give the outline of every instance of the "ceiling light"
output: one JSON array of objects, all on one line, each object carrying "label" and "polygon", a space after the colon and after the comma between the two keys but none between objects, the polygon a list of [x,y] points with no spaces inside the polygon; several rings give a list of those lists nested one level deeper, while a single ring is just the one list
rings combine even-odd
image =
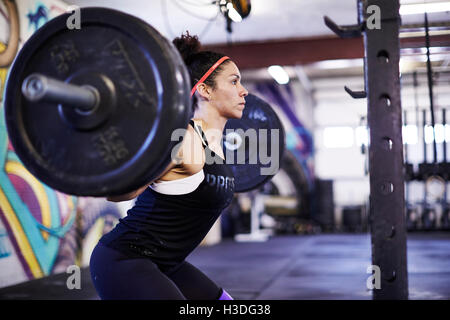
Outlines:
[{"label": "ceiling light", "polygon": [[235,22],[240,22],[242,21],[242,17],[241,16],[236,10],[231,2],[230,2],[228,3],[227,3],[226,7],[228,10],[228,14],[229,18]]},{"label": "ceiling light", "polygon": [[285,70],[284,69],[284,68],[278,65],[276,65],[268,67],[268,71],[271,76],[280,84],[287,84],[289,81],[289,76]]}]

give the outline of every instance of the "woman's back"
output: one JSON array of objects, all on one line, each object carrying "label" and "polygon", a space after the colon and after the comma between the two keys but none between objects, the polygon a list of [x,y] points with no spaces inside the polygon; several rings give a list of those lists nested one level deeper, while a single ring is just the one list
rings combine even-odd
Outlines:
[{"label": "woman's back", "polygon": [[[161,181],[147,188],[137,199],[134,205],[128,212],[126,217],[120,220],[115,229],[101,239],[102,243],[133,257],[148,257],[164,270],[168,270],[184,260],[190,253],[204,238],[224,208],[228,206],[232,199],[234,190],[234,178],[231,170],[219,156],[205,145],[205,162],[201,170],[193,175],[185,178],[168,181]],[[192,186],[196,188],[191,191]]]}]

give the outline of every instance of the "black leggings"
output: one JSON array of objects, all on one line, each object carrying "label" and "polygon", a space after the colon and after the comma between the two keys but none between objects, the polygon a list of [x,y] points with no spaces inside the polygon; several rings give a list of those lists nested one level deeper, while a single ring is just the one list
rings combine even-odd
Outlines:
[{"label": "black leggings", "polygon": [[134,299],[132,300],[147,299],[174,300],[212,300],[219,299],[223,293],[221,289],[203,273],[191,264],[185,261],[173,272],[168,274],[163,273],[151,260],[143,258],[141,259],[130,258],[121,253],[102,244],[98,243],[93,252],[90,261],[90,267],[91,277],[95,287],[101,299],[114,300]]}]

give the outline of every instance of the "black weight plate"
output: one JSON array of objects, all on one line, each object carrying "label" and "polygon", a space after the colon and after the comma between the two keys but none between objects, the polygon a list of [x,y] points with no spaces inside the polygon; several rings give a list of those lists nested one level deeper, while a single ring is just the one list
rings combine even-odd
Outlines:
[{"label": "black weight plate", "polygon": [[[229,119],[226,124],[224,131],[223,147],[226,155],[226,160],[230,165],[234,174],[235,180],[235,192],[245,192],[257,188],[265,183],[274,176],[280,167],[285,145],[285,135],[283,126],[278,116],[269,104],[260,98],[250,93],[245,99],[246,101],[245,108],[241,119]],[[275,156],[278,150],[278,157]]]},{"label": "black weight plate", "polygon": [[[178,128],[186,128],[191,114],[189,94],[191,86],[186,68],[176,48],[155,29],[140,19],[115,10],[103,8],[81,8],[81,30],[69,30],[66,25],[69,14],[60,15],[38,29],[24,45],[11,68],[6,87],[5,102],[5,116],[10,140],[18,156],[30,172],[47,185],[65,193],[82,196],[101,196],[122,194],[136,189],[158,176],[169,163],[171,149],[179,141],[171,141],[172,131]],[[58,106],[50,103],[33,103],[26,100],[21,93],[21,86],[24,79],[32,73],[40,73],[50,77],[69,82],[73,79],[88,79],[103,76],[111,80],[114,86],[115,104],[107,118],[94,121],[96,126],[85,131],[69,124]]]}]

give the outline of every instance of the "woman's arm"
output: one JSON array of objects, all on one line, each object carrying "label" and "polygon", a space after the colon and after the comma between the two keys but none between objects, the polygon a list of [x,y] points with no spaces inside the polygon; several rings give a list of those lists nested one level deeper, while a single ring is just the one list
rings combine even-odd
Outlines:
[{"label": "woman's arm", "polygon": [[[106,199],[109,201],[115,202],[128,201],[133,199],[140,195],[153,181],[149,183],[136,190],[129,193],[123,195],[113,196],[108,196]],[[174,168],[176,164],[172,161],[161,176],[165,175],[167,172]]]},{"label": "woman's arm", "polygon": [[[199,171],[203,166],[205,159],[203,148],[199,137],[191,126],[189,124],[185,135],[182,144],[177,152],[176,159],[177,157],[178,163],[174,158],[160,176],[137,190],[131,192],[123,195],[113,196],[107,197],[107,200],[114,202],[128,201],[133,199],[140,195],[152,182],[157,180],[166,175],[178,165],[178,171],[183,173],[181,175],[191,175]],[[175,176],[180,174],[176,173]],[[200,164],[198,160],[198,159],[200,159]]]},{"label": "woman's arm", "polygon": [[123,195],[115,196],[110,196],[106,198],[109,201],[116,202],[127,201],[131,200],[135,198],[139,195],[147,188],[149,184],[147,184],[139,189],[129,193]]}]

